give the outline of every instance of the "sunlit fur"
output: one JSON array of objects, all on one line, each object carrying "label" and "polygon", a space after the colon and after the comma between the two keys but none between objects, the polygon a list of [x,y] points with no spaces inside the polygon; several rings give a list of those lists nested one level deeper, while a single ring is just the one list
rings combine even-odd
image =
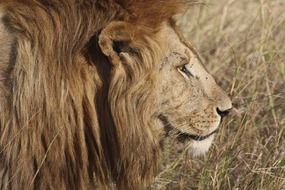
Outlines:
[{"label": "sunlit fur", "polygon": [[[0,106],[0,190],[17,190],[52,189],[61,190],[108,189],[117,188],[122,190],[147,188],[155,175],[160,154],[160,141],[165,136],[163,127],[157,117],[162,108],[161,101],[159,84],[161,79],[158,74],[163,58],[168,55],[170,50],[163,46],[163,36],[168,34],[159,31],[166,27],[175,31],[171,17],[193,2],[185,0],[167,0],[161,1],[143,0],[28,0],[1,0],[0,5]],[[125,39],[119,38],[124,33]]]}]

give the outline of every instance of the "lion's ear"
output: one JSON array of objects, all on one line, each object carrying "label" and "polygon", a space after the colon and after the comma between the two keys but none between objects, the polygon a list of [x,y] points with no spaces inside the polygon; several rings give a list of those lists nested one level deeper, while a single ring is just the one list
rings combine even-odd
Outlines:
[{"label": "lion's ear", "polygon": [[103,29],[99,37],[99,45],[104,55],[108,57],[109,61],[114,65],[119,65],[117,64],[121,63],[122,59],[126,59],[127,56],[125,51],[123,51],[127,49],[128,44],[132,41],[134,37],[134,33],[135,29],[129,24],[125,22],[119,21],[115,21],[117,22],[112,22]]}]

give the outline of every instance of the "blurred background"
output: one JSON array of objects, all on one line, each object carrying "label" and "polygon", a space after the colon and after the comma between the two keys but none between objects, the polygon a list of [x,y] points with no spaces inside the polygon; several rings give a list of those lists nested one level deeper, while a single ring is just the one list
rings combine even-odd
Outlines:
[{"label": "blurred background", "polygon": [[285,190],[285,0],[205,0],[203,4],[193,6],[182,18],[180,25],[186,37],[200,53],[204,60],[206,68],[214,75],[217,81],[232,98],[235,108],[231,116],[226,119],[221,126],[219,133],[210,151],[207,155],[197,158],[190,158],[183,152],[177,151],[177,147],[168,142],[165,147],[164,158],[161,165],[161,171],[153,186],[153,190],[219,190]]}]

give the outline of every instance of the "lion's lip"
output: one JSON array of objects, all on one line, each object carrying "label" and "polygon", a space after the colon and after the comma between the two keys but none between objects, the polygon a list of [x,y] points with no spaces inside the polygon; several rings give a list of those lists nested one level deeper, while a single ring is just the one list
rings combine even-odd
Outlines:
[{"label": "lion's lip", "polygon": [[162,122],[165,128],[167,133],[169,133],[171,131],[175,131],[175,132],[177,135],[176,139],[182,142],[183,142],[191,140],[198,141],[202,141],[208,138],[214,134],[217,133],[218,129],[217,129],[210,133],[206,135],[196,135],[188,133],[183,132],[176,128],[168,121],[167,117],[161,114],[158,117]]},{"label": "lion's lip", "polygon": [[199,135],[195,135],[187,133],[182,133],[182,132],[178,134],[178,140],[183,142],[187,140],[188,139],[194,140],[197,141],[202,141],[208,138],[214,134],[219,130],[217,128],[216,130],[204,136]]}]

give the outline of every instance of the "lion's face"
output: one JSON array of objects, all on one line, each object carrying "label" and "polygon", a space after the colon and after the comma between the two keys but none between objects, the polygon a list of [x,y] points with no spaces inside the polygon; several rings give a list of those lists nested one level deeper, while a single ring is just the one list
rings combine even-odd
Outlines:
[{"label": "lion's face", "polygon": [[223,116],[227,114],[232,105],[231,101],[224,91],[218,86],[213,78],[202,65],[201,60],[195,50],[181,40],[181,39],[174,29],[166,25],[157,35],[157,38],[160,43],[160,47],[165,47],[165,54],[162,63],[159,68],[157,81],[158,97],[159,107],[158,116],[161,121],[161,129],[165,130],[167,134],[175,138],[180,142],[190,144],[190,152],[195,155],[202,154],[208,150],[213,140],[215,134],[221,121]]}]

